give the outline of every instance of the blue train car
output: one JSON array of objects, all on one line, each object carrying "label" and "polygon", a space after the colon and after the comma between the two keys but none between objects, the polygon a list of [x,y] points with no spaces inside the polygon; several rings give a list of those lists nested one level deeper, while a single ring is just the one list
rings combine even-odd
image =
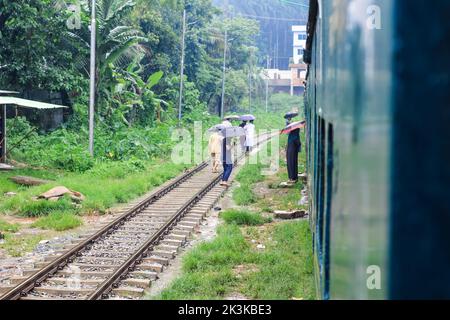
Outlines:
[{"label": "blue train car", "polygon": [[450,55],[450,1],[400,0],[311,0],[305,61],[309,64],[305,107],[308,124],[307,140],[311,222],[313,233],[318,297],[324,299],[450,299]]}]

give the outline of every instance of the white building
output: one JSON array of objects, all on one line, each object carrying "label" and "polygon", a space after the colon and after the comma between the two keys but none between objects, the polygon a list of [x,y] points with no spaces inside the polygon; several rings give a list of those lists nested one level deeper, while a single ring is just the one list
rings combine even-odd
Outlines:
[{"label": "white building", "polygon": [[293,62],[294,64],[298,64],[303,62],[303,50],[305,49],[306,45],[307,33],[307,29],[306,25],[298,25],[292,27],[292,31],[294,36],[293,39]]}]

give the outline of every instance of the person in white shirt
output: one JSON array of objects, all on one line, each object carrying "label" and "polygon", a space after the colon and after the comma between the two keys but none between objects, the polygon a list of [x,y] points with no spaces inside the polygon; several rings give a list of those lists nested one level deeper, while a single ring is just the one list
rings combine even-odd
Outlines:
[{"label": "person in white shirt", "polygon": [[244,128],[246,136],[245,144],[246,150],[247,152],[251,152],[251,151],[255,144],[255,127],[254,122],[253,120],[248,122]]},{"label": "person in white shirt", "polygon": [[232,124],[228,119],[224,119],[222,123],[222,124],[225,128],[229,128],[234,126]]},{"label": "person in white shirt", "polygon": [[212,173],[219,173],[220,158],[222,150],[222,144],[223,136],[217,132],[213,132],[211,136],[210,136],[208,148],[212,161]]}]

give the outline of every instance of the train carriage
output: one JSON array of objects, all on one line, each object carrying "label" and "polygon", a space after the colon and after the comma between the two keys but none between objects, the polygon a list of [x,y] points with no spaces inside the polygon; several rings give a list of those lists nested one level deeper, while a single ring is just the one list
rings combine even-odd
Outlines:
[{"label": "train carriage", "polygon": [[450,118],[450,24],[447,16],[450,11],[450,1],[392,0],[311,0],[305,61],[309,64],[305,107],[308,124],[307,132],[311,222],[313,234],[318,297],[325,299],[379,299],[450,298],[450,165],[450,135],[447,129]]}]

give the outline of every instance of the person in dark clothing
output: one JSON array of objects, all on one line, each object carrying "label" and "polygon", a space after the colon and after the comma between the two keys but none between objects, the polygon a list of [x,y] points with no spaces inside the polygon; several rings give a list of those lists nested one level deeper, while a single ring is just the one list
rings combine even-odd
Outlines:
[{"label": "person in dark clothing", "polygon": [[298,158],[301,151],[300,128],[291,132],[288,137],[287,152],[287,161],[289,180],[290,183],[296,183],[298,180]]},{"label": "person in dark clothing", "polygon": [[222,180],[221,185],[224,186],[229,186],[228,181],[232,173],[233,168],[232,151],[232,138],[224,136],[226,137],[223,139],[222,152],[222,159],[224,171]]}]

